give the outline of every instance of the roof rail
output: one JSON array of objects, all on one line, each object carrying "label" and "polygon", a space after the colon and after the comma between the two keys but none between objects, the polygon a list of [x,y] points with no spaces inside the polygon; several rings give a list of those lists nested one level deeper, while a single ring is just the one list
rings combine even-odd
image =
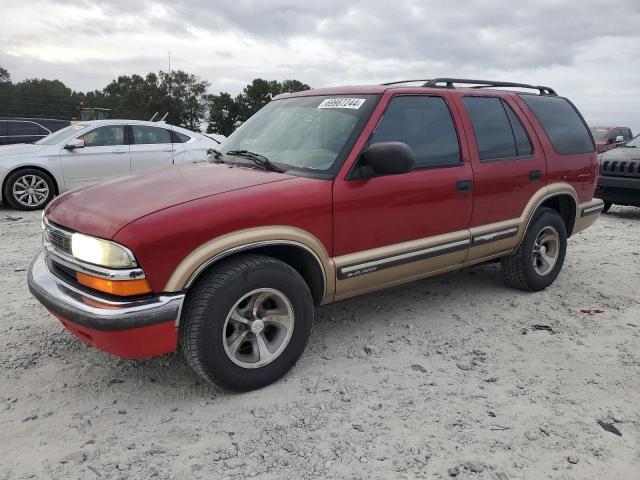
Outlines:
[{"label": "roof rail", "polygon": [[[520,83],[493,81],[468,79],[452,78],[436,78],[427,81],[421,86],[426,87],[442,87],[442,85],[438,85],[444,83],[446,88],[455,88],[454,83],[475,85],[473,88],[509,87],[513,87],[533,89],[539,91],[540,95],[546,95],[557,96],[557,94],[552,88],[544,86],[538,86]],[[394,82],[397,83],[405,83],[403,82]]]},{"label": "roof rail", "polygon": [[418,79],[414,80],[407,80],[395,81],[383,83],[380,85],[388,86],[392,85],[405,83],[422,82],[428,82],[431,80],[427,79]]}]

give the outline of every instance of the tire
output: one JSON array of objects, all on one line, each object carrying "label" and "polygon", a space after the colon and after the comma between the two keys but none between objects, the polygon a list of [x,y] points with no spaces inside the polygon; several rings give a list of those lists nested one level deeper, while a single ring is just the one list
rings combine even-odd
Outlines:
[{"label": "tire", "polygon": [[[52,199],[55,194],[55,187],[54,182],[50,175],[40,170],[31,168],[24,168],[16,171],[9,175],[5,183],[3,194],[4,200],[13,208],[19,210],[36,210],[44,208]],[[20,196],[19,192],[26,192]]]},{"label": "tire", "polygon": [[610,209],[613,204],[612,202],[608,201],[604,201],[604,207],[602,211],[602,213],[607,213]]},{"label": "tire", "polygon": [[180,327],[180,348],[189,365],[205,380],[232,391],[247,391],[259,388],[274,382],[287,373],[296,362],[304,350],[310,335],[313,318],[313,302],[309,288],[298,272],[286,263],[271,257],[260,255],[242,255],[225,261],[202,276],[187,295]]},{"label": "tire", "polygon": [[[502,267],[508,283],[515,288],[526,291],[539,291],[545,289],[555,281],[562,267],[566,254],[567,236],[565,223],[556,211],[548,208],[542,208],[535,213],[530,225],[520,245],[513,254],[502,259]],[[555,261],[551,262],[552,257]]]}]

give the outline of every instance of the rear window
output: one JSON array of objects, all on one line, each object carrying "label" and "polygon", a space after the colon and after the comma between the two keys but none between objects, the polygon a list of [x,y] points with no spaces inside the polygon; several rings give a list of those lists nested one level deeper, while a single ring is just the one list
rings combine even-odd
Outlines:
[{"label": "rear window", "polygon": [[521,94],[521,97],[537,117],[557,153],[563,155],[567,155],[594,152],[594,147],[590,132],[575,108],[569,101],[561,97],[544,96]]}]

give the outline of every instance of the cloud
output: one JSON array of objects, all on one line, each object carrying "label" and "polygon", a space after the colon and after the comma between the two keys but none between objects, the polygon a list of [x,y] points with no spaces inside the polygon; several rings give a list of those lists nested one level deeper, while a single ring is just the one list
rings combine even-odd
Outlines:
[{"label": "cloud", "polygon": [[571,97],[584,111],[586,117],[605,124],[621,117],[640,128],[637,82],[640,62],[640,4],[637,0],[564,2],[555,0],[523,0],[508,6],[497,0],[455,2],[396,0],[326,0],[322,2],[241,0],[213,2],[206,0],[111,0],[99,3],[87,0],[32,0],[28,2],[0,1],[4,15],[0,20],[0,64],[9,69],[16,81],[28,77],[57,77],[73,88],[85,90],[101,88],[118,75],[166,69],[170,50],[174,68],[183,68],[212,82],[212,90],[236,93],[254,77],[280,79],[297,78],[315,87],[376,82],[405,78],[441,76],[485,77],[550,85]]}]

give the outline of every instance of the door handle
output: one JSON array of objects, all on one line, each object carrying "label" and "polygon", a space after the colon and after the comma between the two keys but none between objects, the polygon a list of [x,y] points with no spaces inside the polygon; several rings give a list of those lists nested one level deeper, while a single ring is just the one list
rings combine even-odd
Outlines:
[{"label": "door handle", "polygon": [[114,153],[119,154],[123,154],[127,152],[126,151],[125,149],[115,149],[111,152]]},{"label": "door handle", "polygon": [[537,181],[541,180],[542,176],[541,171],[539,170],[534,170],[529,172],[529,177],[530,181]]},{"label": "door handle", "polygon": [[172,148],[166,148],[161,151],[166,152],[173,152],[176,150]]},{"label": "door handle", "polygon": [[470,180],[461,180],[463,181],[458,181],[456,185],[456,190],[459,192],[470,192],[472,189],[472,181]]}]

